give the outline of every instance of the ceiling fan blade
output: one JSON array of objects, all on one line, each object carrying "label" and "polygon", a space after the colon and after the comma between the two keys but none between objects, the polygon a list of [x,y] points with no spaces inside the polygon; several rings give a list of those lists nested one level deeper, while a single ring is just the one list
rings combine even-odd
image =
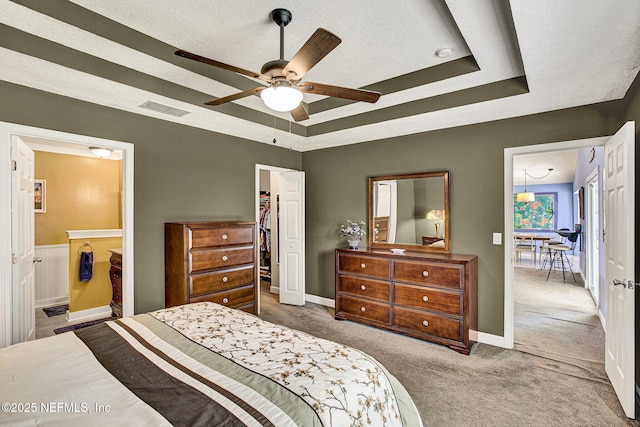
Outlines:
[{"label": "ceiling fan blade", "polygon": [[205,103],[205,105],[217,106],[222,104],[249,96],[253,95],[257,95],[263,90],[267,87],[259,87],[248,90],[231,95],[213,100]]},{"label": "ceiling fan blade", "polygon": [[230,65],[211,59],[192,53],[182,50],[175,51],[175,55],[200,62],[243,75],[254,78],[257,78],[269,82],[270,78],[260,73],[254,72]]},{"label": "ceiling fan blade", "polygon": [[303,121],[309,119],[309,116],[305,108],[303,103],[301,102],[296,108],[290,111],[292,118],[297,122]]},{"label": "ceiling fan blade", "polygon": [[289,62],[285,67],[282,74],[289,80],[294,81],[298,81],[314,66],[336,47],[341,43],[341,39],[328,31],[319,27],[315,32],[300,49]]},{"label": "ceiling fan blade", "polygon": [[304,83],[296,87],[302,91],[302,92],[328,96],[352,100],[373,103],[377,102],[381,94],[380,92],[358,89],[354,89],[335,86],[309,82],[304,82]]}]

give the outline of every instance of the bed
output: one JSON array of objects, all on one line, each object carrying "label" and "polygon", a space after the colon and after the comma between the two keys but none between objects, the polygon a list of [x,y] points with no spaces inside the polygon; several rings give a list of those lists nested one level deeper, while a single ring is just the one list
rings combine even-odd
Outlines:
[{"label": "bed", "polygon": [[38,340],[19,344],[0,350],[0,424],[31,425],[121,425],[150,426],[172,425],[243,426],[421,426],[422,422],[413,402],[404,388],[380,363],[358,350],[265,321],[256,316],[209,302],[174,307],[112,321]]}]

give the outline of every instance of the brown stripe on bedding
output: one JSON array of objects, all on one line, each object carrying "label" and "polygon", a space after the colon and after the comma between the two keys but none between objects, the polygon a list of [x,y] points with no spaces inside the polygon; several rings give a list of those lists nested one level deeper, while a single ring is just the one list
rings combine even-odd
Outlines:
[{"label": "brown stripe on bedding", "polygon": [[[133,393],[163,416],[172,424],[178,426],[220,426],[224,427],[241,426],[246,425],[227,409],[201,392],[166,373],[137,351],[119,335],[104,323],[90,327],[73,331],[93,353],[99,362],[117,379]],[[118,408],[111,408],[113,412]]]},{"label": "brown stripe on bedding", "polygon": [[259,422],[261,426],[270,427],[275,427],[266,417],[252,406],[240,398],[230,391],[224,388],[184,366],[148,342],[134,330],[123,322],[117,321],[118,325],[123,328],[140,343],[146,348],[179,370],[209,387],[233,402]]}]

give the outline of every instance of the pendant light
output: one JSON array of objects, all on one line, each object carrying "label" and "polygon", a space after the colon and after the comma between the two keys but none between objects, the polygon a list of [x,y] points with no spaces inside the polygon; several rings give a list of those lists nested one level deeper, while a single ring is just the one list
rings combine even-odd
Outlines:
[{"label": "pendant light", "polygon": [[532,192],[527,192],[526,185],[526,181],[527,175],[526,168],[524,172],[525,174],[525,187],[524,192],[517,193],[516,200],[516,201],[521,202],[527,203],[534,202],[535,200],[535,194]]},{"label": "pendant light", "polygon": [[539,177],[530,175],[525,168],[524,170],[525,176],[525,185],[524,192],[517,193],[516,197],[516,201],[520,202],[529,203],[535,201],[535,196],[534,192],[527,192],[526,183],[527,176],[536,179],[540,179],[544,178],[550,174],[553,170],[553,168],[549,168],[545,174]]}]

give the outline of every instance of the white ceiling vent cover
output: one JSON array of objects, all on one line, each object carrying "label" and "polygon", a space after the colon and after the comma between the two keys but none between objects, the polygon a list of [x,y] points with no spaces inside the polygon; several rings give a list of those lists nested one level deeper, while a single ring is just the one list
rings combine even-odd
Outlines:
[{"label": "white ceiling vent cover", "polygon": [[183,110],[166,105],[158,103],[151,101],[147,101],[140,105],[141,108],[143,108],[162,113],[177,117],[181,117],[191,113],[189,111]]}]

